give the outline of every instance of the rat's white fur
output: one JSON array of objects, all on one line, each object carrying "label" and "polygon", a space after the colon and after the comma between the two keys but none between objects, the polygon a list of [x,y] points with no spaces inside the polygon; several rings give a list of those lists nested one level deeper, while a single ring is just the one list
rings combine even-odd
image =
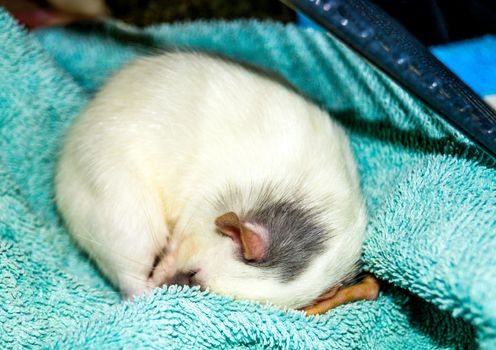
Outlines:
[{"label": "rat's white fur", "polygon": [[[74,237],[96,262],[105,275],[127,295],[138,294],[162,283],[176,271],[199,270],[196,279],[213,292],[291,307],[304,306],[348,275],[360,256],[366,222],[366,214],[360,193],[357,172],[344,132],[326,113],[288,88],[270,79],[231,62],[196,53],[167,53],[159,56],[139,59],[114,76],[77,120],[69,133],[61,155],[56,178],[56,199],[61,213]],[[332,237],[326,242],[326,250],[312,261],[307,269],[292,282],[282,283],[273,270],[251,266],[240,261],[234,242],[216,231],[213,220],[222,214],[211,201],[229,186],[239,188],[243,196],[232,211],[239,212],[252,208],[257,197],[251,189],[267,182],[274,184],[282,196],[289,198],[298,193],[323,210],[320,220]],[[153,278],[148,278],[155,258],[166,246],[169,252],[157,268]]]}]

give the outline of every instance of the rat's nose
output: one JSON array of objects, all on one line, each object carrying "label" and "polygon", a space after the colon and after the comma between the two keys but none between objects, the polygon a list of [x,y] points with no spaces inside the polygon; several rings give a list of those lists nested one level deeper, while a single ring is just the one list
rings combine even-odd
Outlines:
[{"label": "rat's nose", "polygon": [[198,284],[195,280],[196,271],[190,271],[188,272],[179,272],[174,275],[172,279],[168,284],[170,285],[174,284],[178,285],[182,285],[193,286]]}]

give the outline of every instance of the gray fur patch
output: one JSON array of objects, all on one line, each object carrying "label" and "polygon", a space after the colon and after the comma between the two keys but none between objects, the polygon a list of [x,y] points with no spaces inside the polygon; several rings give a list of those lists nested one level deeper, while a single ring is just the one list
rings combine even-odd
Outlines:
[{"label": "gray fur patch", "polygon": [[288,282],[294,279],[305,270],[316,257],[324,251],[326,241],[333,236],[327,227],[321,224],[319,218],[321,210],[313,207],[300,195],[281,194],[274,186],[255,186],[249,195],[256,195],[253,208],[243,208],[242,212],[236,211],[239,206],[240,199],[243,195],[239,189],[230,188],[215,201],[219,210],[235,211],[242,220],[258,224],[267,228],[269,233],[267,257],[263,262],[245,262],[251,265],[267,269],[276,270],[281,282]]}]

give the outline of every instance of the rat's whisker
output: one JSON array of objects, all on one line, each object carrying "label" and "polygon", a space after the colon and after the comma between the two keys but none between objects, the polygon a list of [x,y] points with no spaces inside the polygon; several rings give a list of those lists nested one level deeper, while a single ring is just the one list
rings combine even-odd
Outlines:
[{"label": "rat's whisker", "polygon": [[[93,238],[94,239],[85,236],[85,235],[73,232],[73,235],[78,237],[78,239],[79,239],[90,242],[106,249],[117,256],[119,256],[126,259],[126,260],[135,264],[147,267],[148,265],[142,262],[133,259],[123,254],[109,246],[102,243]],[[89,254],[90,256],[91,258],[91,254]]]}]

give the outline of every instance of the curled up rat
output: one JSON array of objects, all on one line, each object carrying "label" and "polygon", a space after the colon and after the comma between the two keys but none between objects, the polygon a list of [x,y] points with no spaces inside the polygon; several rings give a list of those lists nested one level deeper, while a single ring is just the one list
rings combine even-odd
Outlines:
[{"label": "curled up rat", "polygon": [[368,278],[350,287],[340,287],[357,276],[367,218],[355,163],[344,131],[327,113],[284,84],[261,73],[224,59],[200,53],[176,52],[138,59],[113,76],[76,120],[67,135],[58,164],[55,184],[57,205],[73,237],[124,296],[133,297],[165,284],[197,285],[211,292],[293,308],[311,306],[309,313],[317,313],[351,300],[376,298],[378,290],[377,280]]}]

